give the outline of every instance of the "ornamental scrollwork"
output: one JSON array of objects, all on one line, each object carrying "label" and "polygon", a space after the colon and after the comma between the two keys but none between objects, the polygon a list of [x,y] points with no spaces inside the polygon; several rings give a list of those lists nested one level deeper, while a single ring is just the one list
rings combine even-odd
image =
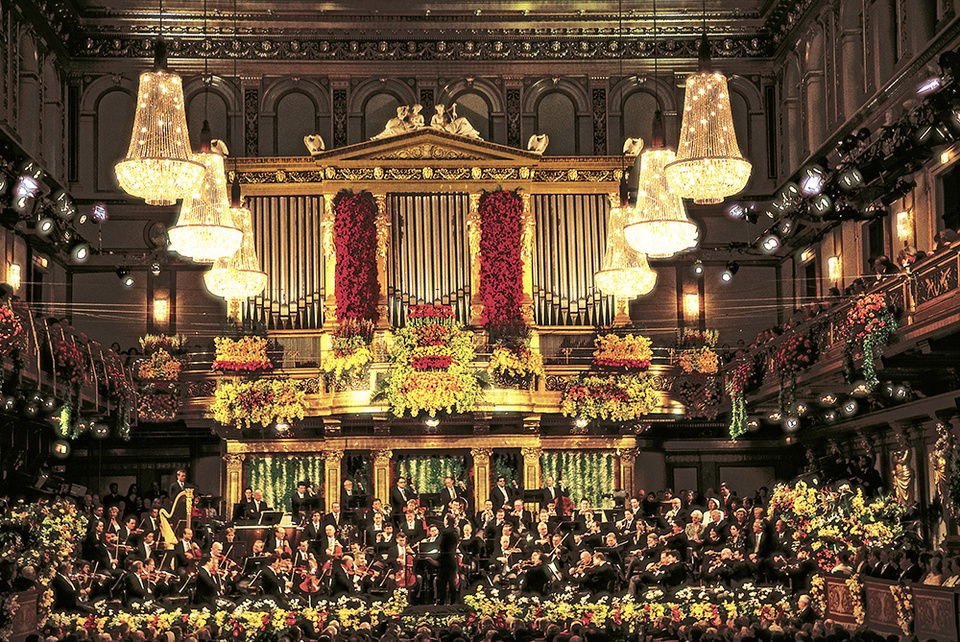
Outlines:
[{"label": "ornamental scrollwork", "polygon": [[225,463],[228,469],[241,467],[246,457],[246,454],[240,454],[228,453],[224,455],[223,454],[222,459]]},{"label": "ornamental scrollwork", "polygon": [[375,464],[383,466],[389,463],[393,456],[393,450],[377,450],[372,453]]},{"label": "ornamental scrollwork", "polygon": [[521,448],[521,454],[525,461],[531,459],[539,461],[543,451],[542,447],[536,446],[531,447],[525,447]]},{"label": "ornamental scrollwork", "polygon": [[470,453],[473,458],[475,463],[489,463],[489,460],[493,453],[493,449],[489,448],[476,447],[471,449]]}]

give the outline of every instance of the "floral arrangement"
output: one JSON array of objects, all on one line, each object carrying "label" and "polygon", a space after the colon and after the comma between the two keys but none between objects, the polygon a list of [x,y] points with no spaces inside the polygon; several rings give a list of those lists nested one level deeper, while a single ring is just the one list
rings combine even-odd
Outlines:
[{"label": "floral arrangement", "polygon": [[358,630],[364,622],[375,628],[382,623],[396,620],[407,606],[407,591],[399,590],[386,601],[379,600],[371,603],[345,596],[335,600],[321,600],[311,607],[301,602],[298,597],[290,598],[288,607],[279,607],[273,600],[263,599],[238,607],[222,608],[212,613],[207,609],[193,610],[177,608],[169,611],[152,602],[134,611],[107,609],[100,603],[96,614],[54,613],[46,620],[45,631],[63,638],[70,631],[84,628],[92,635],[112,632],[126,624],[133,631],[153,631],[159,637],[177,626],[186,636],[194,637],[202,628],[215,625],[230,639],[242,642],[276,639],[284,629],[297,625],[320,632],[332,622],[337,622],[342,630]]},{"label": "floral arrangement", "polygon": [[478,295],[483,304],[482,321],[486,327],[515,319],[520,317],[520,306],[522,298],[522,273],[523,269],[521,255],[523,228],[525,222],[522,199],[516,191],[485,192],[479,199],[478,211],[480,224],[479,253],[480,267]]},{"label": "floral arrangement", "polygon": [[695,374],[714,375],[718,372],[719,366],[719,358],[716,352],[710,346],[704,346],[699,348],[686,349],[678,351],[676,359],[679,366],[684,374]]},{"label": "floral arrangement", "polygon": [[215,420],[221,424],[248,428],[255,424],[267,427],[277,420],[289,422],[303,418],[305,414],[306,392],[302,384],[286,378],[274,378],[252,381],[220,382],[214,394],[214,401],[211,407]]},{"label": "floral arrangement", "polygon": [[105,356],[103,360],[104,376],[102,388],[110,402],[115,405],[113,420],[118,438],[129,440],[129,415],[134,407],[135,390],[127,379],[124,366],[117,356]]},{"label": "floral arrangement", "polygon": [[55,337],[51,337],[51,343],[56,373],[61,380],[73,386],[79,387],[83,381],[85,370],[85,364],[82,354],[74,343]]},{"label": "floral arrangement", "polygon": [[584,375],[571,378],[564,389],[560,408],[563,415],[591,420],[600,419],[616,421],[634,420],[652,411],[660,403],[660,397],[650,378],[634,374],[612,374],[603,376],[593,375]]},{"label": "floral arrangement", "polygon": [[880,496],[867,503],[861,490],[851,491],[848,486],[838,490],[808,486],[801,481],[794,485],[780,484],[775,487],[768,509],[772,523],[781,518],[793,532],[793,537],[796,542],[809,548],[822,569],[827,573],[834,568],[836,555],[843,550],[853,551],[860,546],[879,547],[899,544],[906,534],[901,521],[906,509],[891,497]]},{"label": "floral arrangement", "polygon": [[139,420],[145,422],[161,422],[174,420],[180,407],[180,397],[177,384],[170,383],[166,384],[151,384],[143,388],[137,396],[137,411]]},{"label": "floral arrangement", "polygon": [[673,390],[677,398],[685,407],[685,416],[689,418],[698,418],[715,419],[719,412],[720,396],[720,387],[716,377],[702,374],[689,374],[691,375],[677,377]]},{"label": "floral arrangement", "polygon": [[914,608],[913,607],[913,597],[912,590],[909,586],[894,584],[889,587],[894,599],[896,607],[898,623],[904,635],[910,635],[912,629]]},{"label": "floral arrangement", "polygon": [[334,221],[333,232],[336,255],[335,280],[336,316],[338,320],[357,319],[376,321],[378,317],[377,305],[379,297],[379,289],[377,265],[377,230],[376,221],[378,207],[373,196],[366,191],[355,194],[343,189],[333,200]]},{"label": "floral arrangement", "polygon": [[26,346],[27,338],[27,334],[23,325],[20,319],[10,306],[4,305],[0,307],[0,354],[4,357],[10,354],[15,350],[23,350]]},{"label": "floral arrangement", "polygon": [[163,348],[157,348],[148,358],[141,361],[137,370],[137,374],[140,379],[154,379],[173,380],[178,379],[181,371],[181,362],[175,358]]},{"label": "floral arrangement", "polygon": [[462,413],[471,411],[475,406],[479,394],[480,378],[470,364],[475,358],[472,334],[456,324],[451,306],[443,305],[416,305],[409,308],[406,327],[397,331],[390,355],[392,366],[382,389],[377,396],[385,396],[395,416],[416,416],[423,412],[434,417],[437,412]]},{"label": "floral arrangement", "polygon": [[798,374],[815,363],[819,355],[819,346],[809,332],[795,332],[787,334],[781,342],[773,355],[772,366],[778,377],[780,388],[778,398],[778,407],[782,413],[795,404],[796,379]]},{"label": "floral arrangement", "polygon": [[572,589],[548,599],[506,593],[503,597],[496,588],[485,591],[481,585],[475,592],[464,597],[464,602],[472,611],[468,617],[468,624],[486,617],[500,623],[512,617],[532,621],[539,617],[558,623],[579,621],[586,626],[604,627],[614,625],[636,633],[666,618],[673,622],[680,622],[689,618],[707,621],[716,626],[743,617],[761,621],[772,621],[792,614],[793,609],[782,589],[756,587],[747,582],[737,589],[710,589],[684,586],[669,598],[659,589],[648,590],[636,600],[629,596],[621,598],[602,597],[578,599]]},{"label": "floral arrangement", "polygon": [[714,347],[718,341],[719,333],[714,330],[706,330],[702,331],[690,328],[683,328],[678,331],[676,339],[676,349],[680,350],[689,349],[694,349],[702,347]]},{"label": "floral arrangement", "polygon": [[855,621],[858,626],[863,624],[865,619],[865,613],[862,601],[862,583],[859,574],[853,574],[850,578],[846,580],[846,585],[849,591],[852,606],[852,610]]},{"label": "floral arrangement", "polygon": [[876,373],[876,353],[895,336],[898,326],[894,310],[887,303],[883,293],[861,295],[848,311],[846,316],[844,352],[844,366],[848,377],[852,379],[854,356],[855,352],[862,352],[863,360],[862,368],[868,391],[874,390],[879,383]]},{"label": "floral arrangement", "polygon": [[236,340],[219,337],[215,338],[216,354],[212,369],[216,371],[245,372],[252,372],[260,370],[269,370],[273,367],[267,356],[267,339],[262,337],[246,336]]},{"label": "floral arrangement", "polygon": [[492,376],[505,382],[515,384],[528,384],[535,376],[543,377],[545,373],[542,356],[539,352],[530,348],[529,340],[511,345],[503,343],[496,346],[493,350],[487,369]]},{"label": "floral arrangement", "polygon": [[593,366],[599,369],[610,369],[622,371],[643,371],[650,367],[653,356],[650,339],[639,335],[628,335],[620,336],[612,334],[598,336],[595,340],[596,347],[593,357]]},{"label": "floral arrangement", "polygon": [[810,589],[809,594],[811,598],[811,603],[814,610],[821,614],[825,614],[827,606],[824,577],[818,573],[812,576],[810,582]]},{"label": "floral arrangement", "polygon": [[0,596],[0,641],[7,641],[13,633],[16,613],[19,611],[20,606],[17,594],[10,594],[6,596]]},{"label": "floral arrangement", "polygon": [[[68,560],[75,559],[86,531],[86,517],[79,514],[74,503],[58,499],[57,501],[15,506],[0,522],[0,559],[13,561],[19,570],[28,565],[36,569],[38,589],[38,621],[44,621],[53,603],[53,592],[50,585],[59,564]],[[4,609],[12,608],[5,601]]]},{"label": "floral arrangement", "polygon": [[322,368],[328,381],[333,382],[343,382],[352,381],[366,376],[373,358],[371,347],[373,338],[374,326],[373,321],[357,319],[348,319],[341,322],[333,337],[331,352],[325,356],[322,362]]},{"label": "floral arrangement", "polygon": [[140,338],[139,342],[144,354],[149,356],[155,352],[161,350],[165,351],[169,354],[177,356],[181,356],[186,353],[186,344],[187,338],[183,335],[158,335],[148,334]]},{"label": "floral arrangement", "polygon": [[746,432],[746,412],[745,395],[749,392],[759,388],[763,380],[765,365],[765,361],[762,354],[758,354],[753,358],[740,361],[729,373],[727,377],[727,392],[731,400],[731,420],[728,429],[731,439],[735,440]]}]

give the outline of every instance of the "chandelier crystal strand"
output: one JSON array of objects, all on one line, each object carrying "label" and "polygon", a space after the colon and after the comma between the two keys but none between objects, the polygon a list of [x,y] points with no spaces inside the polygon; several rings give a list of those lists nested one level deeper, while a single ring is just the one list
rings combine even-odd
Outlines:
[{"label": "chandelier crystal strand", "polygon": [[705,32],[700,47],[700,71],[687,77],[680,139],[675,161],[666,166],[667,181],[679,195],[700,204],[721,203],[724,198],[738,193],[744,189],[751,174],[751,164],[742,156],[736,139],[726,78],[723,74],[711,70],[709,59],[709,43]]},{"label": "chandelier crystal strand", "polygon": [[620,202],[612,207],[609,215],[607,247],[601,270],[595,273],[595,283],[604,295],[629,299],[647,294],[653,290],[657,281],[657,274],[650,267],[644,254],[636,252],[626,243],[623,232],[629,208]]},{"label": "chandelier crystal strand", "polygon": [[168,229],[170,244],[169,249],[197,263],[212,263],[218,259],[228,257],[235,253],[241,245],[243,233],[234,223],[227,198],[223,156],[210,151],[202,151],[193,157],[206,168],[206,176],[189,197],[184,199],[176,225]]},{"label": "chandelier crystal strand", "polygon": [[225,299],[245,299],[261,294],[267,283],[267,274],[260,270],[259,263],[255,248],[251,211],[243,206],[230,208],[234,221],[242,230],[242,242],[237,252],[227,259],[221,259],[216,262],[212,269],[204,274],[204,284],[211,293]]},{"label": "chandelier crystal strand", "polygon": [[155,46],[155,69],[140,75],[137,104],[131,141],[125,158],[114,166],[120,187],[127,193],[145,200],[148,205],[169,206],[187,194],[202,180],[205,170],[203,165],[192,159],[187,126],[181,77],[166,70],[166,49],[163,39],[158,39]]}]

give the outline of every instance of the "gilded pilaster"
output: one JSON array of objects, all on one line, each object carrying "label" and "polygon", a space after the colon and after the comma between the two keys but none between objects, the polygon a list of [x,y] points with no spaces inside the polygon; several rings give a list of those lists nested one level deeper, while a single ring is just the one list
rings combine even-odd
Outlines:
[{"label": "gilded pilaster", "polygon": [[634,493],[635,483],[635,462],[639,452],[639,448],[627,448],[616,451],[620,461],[620,478],[618,481],[618,487],[627,492],[627,497],[632,497]]},{"label": "gilded pilaster", "polygon": [[223,496],[225,499],[225,515],[232,515],[233,507],[240,500],[242,492],[243,476],[243,465],[246,455],[242,454],[226,454],[221,458],[225,463],[226,472],[225,477],[225,487],[223,490]]},{"label": "gilded pilaster", "polygon": [[[334,227],[335,217],[333,209],[334,194],[324,194],[324,213],[322,221],[324,272],[324,287],[326,294],[324,301],[324,326],[330,330],[334,327],[336,320],[336,298],[335,294],[336,252],[334,238]],[[325,343],[329,341],[328,334],[324,334],[324,347],[325,351],[331,347]]]},{"label": "gilded pilaster", "polygon": [[339,501],[341,482],[341,462],[344,455],[344,450],[329,450],[323,452],[325,463],[325,502],[326,512],[331,512],[333,503]]},{"label": "gilded pilaster", "polygon": [[387,288],[387,260],[390,243],[390,218],[387,209],[386,193],[376,193],[374,195],[378,211],[376,219],[377,241],[377,252],[376,256],[379,293],[378,297],[377,308],[379,316],[378,329],[390,329],[391,325],[389,315]]},{"label": "gilded pilaster", "polygon": [[378,450],[373,452],[373,467],[374,487],[375,497],[380,498],[385,507],[389,507],[390,475],[390,462],[393,456],[393,450]]},{"label": "gilded pilaster", "polygon": [[471,281],[471,325],[480,327],[482,318],[483,306],[478,294],[480,278],[480,243],[482,228],[479,212],[480,193],[470,193],[469,198],[469,204],[470,208],[468,217]]},{"label": "gilded pilaster", "polygon": [[489,497],[490,483],[490,460],[493,450],[489,448],[472,448],[470,452],[474,463],[474,470],[476,503],[478,510],[482,510],[485,502]]},{"label": "gilded pilaster", "polygon": [[539,445],[520,448],[524,463],[524,471],[523,478],[524,488],[528,490],[540,489],[541,485],[541,467],[540,463],[543,450]]},{"label": "gilded pilaster", "polygon": [[534,237],[534,219],[530,201],[530,192],[523,192],[521,196],[523,207],[523,217],[524,221],[521,242],[522,282],[521,317],[530,328],[534,325],[533,304],[532,259],[532,252]]}]

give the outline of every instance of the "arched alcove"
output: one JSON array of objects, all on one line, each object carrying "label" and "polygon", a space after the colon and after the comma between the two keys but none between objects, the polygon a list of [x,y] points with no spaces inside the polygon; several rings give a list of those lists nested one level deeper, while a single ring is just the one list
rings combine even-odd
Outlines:
[{"label": "arched alcove", "polygon": [[57,178],[62,179],[64,147],[63,141],[64,127],[64,108],[60,76],[52,60],[48,59],[44,64],[43,75],[43,90],[44,101],[43,116],[43,159],[49,171]]},{"label": "arched alcove", "polygon": [[466,117],[469,123],[479,132],[482,139],[487,141],[492,140],[491,115],[491,109],[484,95],[478,92],[466,91],[453,98],[451,102],[456,104],[458,117]]},{"label": "arched alcove", "polygon": [[628,95],[623,103],[622,115],[619,139],[611,149],[611,153],[618,153],[623,147],[623,141],[627,138],[641,137],[646,145],[651,141],[653,116],[658,107],[662,108],[656,96],[645,90],[639,90]]},{"label": "arched alcove", "polygon": [[305,136],[317,133],[317,109],[312,99],[303,92],[291,91],[283,96],[277,103],[276,114],[276,153],[280,156],[301,156],[310,154],[303,141]]},{"label": "arched alcove", "polygon": [[19,79],[18,123],[17,132],[25,149],[32,154],[39,155],[39,120],[38,116],[41,112],[40,79],[40,66],[37,48],[33,39],[28,32],[24,31],[20,36],[19,45]]},{"label": "arched alcove", "polygon": [[579,131],[573,98],[560,90],[542,95],[536,106],[535,133],[548,135],[550,140],[544,155],[552,155],[571,156],[579,154]]},{"label": "arched alcove", "polygon": [[392,118],[397,117],[397,108],[403,105],[402,100],[392,93],[382,92],[371,96],[363,106],[362,131],[362,140],[366,140],[384,130],[386,123]]},{"label": "arched alcove", "polygon": [[[201,130],[204,119],[208,120],[212,138],[227,141],[229,149],[231,139],[227,105],[222,95],[213,89],[197,92],[188,98],[187,115],[188,131],[193,151],[199,149]],[[231,153],[235,151],[231,149]]]},{"label": "arched alcove", "polygon": [[97,102],[95,128],[96,151],[95,155],[97,168],[96,191],[120,191],[114,170],[114,165],[126,156],[130,140],[136,106],[136,98],[124,90],[116,89],[103,94]]}]

